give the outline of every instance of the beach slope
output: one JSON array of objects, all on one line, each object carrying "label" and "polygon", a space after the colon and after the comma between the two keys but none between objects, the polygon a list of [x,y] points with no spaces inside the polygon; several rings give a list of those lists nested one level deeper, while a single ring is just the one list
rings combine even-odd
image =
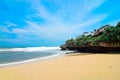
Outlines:
[{"label": "beach slope", "polygon": [[66,56],[54,59],[47,60],[34,62],[17,65],[9,66],[5,67],[1,67],[0,70],[0,80],[120,80],[120,61],[120,54],[87,54],[81,55],[75,54],[77,55],[66,55]]}]

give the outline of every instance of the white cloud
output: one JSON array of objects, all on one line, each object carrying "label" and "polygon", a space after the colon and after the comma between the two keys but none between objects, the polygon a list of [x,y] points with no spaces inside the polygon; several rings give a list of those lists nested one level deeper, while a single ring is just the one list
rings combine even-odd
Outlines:
[{"label": "white cloud", "polygon": [[17,24],[7,21],[6,21],[4,25],[0,25],[0,31],[2,32],[11,33],[10,29],[15,28],[13,27],[19,26]]},{"label": "white cloud", "polygon": [[[29,32],[37,36],[49,38],[61,38],[61,40],[63,36],[65,39],[67,35],[67,39],[68,37],[72,37],[73,35],[73,34],[77,33],[78,35],[78,32],[81,33],[80,31],[82,30],[78,30],[78,29],[89,26],[90,25],[95,24],[95,23],[105,19],[107,16],[106,14],[96,15],[87,16],[89,15],[89,12],[91,12],[96,8],[101,5],[104,1],[105,0],[92,0],[94,1],[85,0],[80,6],[77,4],[72,6],[74,8],[70,8],[71,6],[72,5],[67,4],[68,8],[66,9],[63,8],[67,6],[63,6],[56,12],[58,12],[57,14],[53,14],[47,10],[47,9],[41,2],[41,1],[36,2],[38,3],[33,3],[33,2],[31,3],[32,7],[31,9],[33,9],[36,13],[31,16],[31,17],[35,16],[39,18],[41,18],[41,17],[47,21],[48,23],[44,24],[46,25],[41,25],[33,21],[27,20],[26,21],[28,29]],[[70,16],[71,23],[70,21],[69,23],[66,22],[70,20],[64,19],[64,17],[62,17],[61,13],[66,16]],[[74,20],[78,20],[76,24],[76,21],[72,21]],[[70,12],[72,13],[66,13],[69,12]],[[63,11],[66,10],[68,11]],[[73,12],[70,11],[75,11]],[[83,7],[80,7],[81,6]]]},{"label": "white cloud", "polygon": [[[105,19],[108,16],[105,14],[99,14],[101,15],[95,14],[93,16],[92,12],[95,11],[93,10],[102,4],[103,2],[104,4],[104,0],[91,0],[93,1],[86,0],[82,1],[81,5],[80,3],[75,4],[77,3],[72,4],[72,7],[71,4],[60,4],[59,7],[60,7],[57,11],[56,13],[51,13],[41,2],[41,0],[31,0],[27,2],[29,2],[31,6],[31,11],[34,13],[31,15],[26,15],[26,19],[24,20],[27,25],[24,26],[24,28],[13,28],[12,31],[9,31],[7,27],[6,30],[3,31],[9,32],[15,34],[17,34],[17,39],[26,40],[30,40],[34,38],[34,37],[39,39],[39,38],[55,40],[57,39],[60,40],[64,40],[69,38],[74,37],[74,34],[79,34],[84,31],[82,31],[84,27],[87,27],[91,25],[101,21]],[[46,22],[45,24],[41,24],[38,22],[36,22],[30,19],[34,18],[32,17],[37,18],[43,18]],[[11,23],[9,26],[18,26],[16,25]],[[56,3],[57,4],[59,4],[57,0]]]}]

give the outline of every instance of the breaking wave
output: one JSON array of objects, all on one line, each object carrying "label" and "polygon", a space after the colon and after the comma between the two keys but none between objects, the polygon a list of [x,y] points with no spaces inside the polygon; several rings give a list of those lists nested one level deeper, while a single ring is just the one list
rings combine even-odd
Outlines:
[{"label": "breaking wave", "polygon": [[12,65],[24,63],[35,61],[47,59],[55,57],[64,56],[65,53],[73,52],[74,51],[65,50],[63,51],[59,48],[61,47],[28,47],[26,48],[0,48],[0,67],[2,67]]},{"label": "breaking wave", "polygon": [[53,50],[60,49],[60,47],[27,47],[25,48],[1,48],[0,51],[20,51],[29,52],[40,51]]}]

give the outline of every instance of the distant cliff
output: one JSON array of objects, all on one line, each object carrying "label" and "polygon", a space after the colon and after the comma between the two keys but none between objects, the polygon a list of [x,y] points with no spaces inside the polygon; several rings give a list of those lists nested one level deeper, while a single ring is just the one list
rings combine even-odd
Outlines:
[{"label": "distant cliff", "polygon": [[92,32],[91,33],[85,32],[81,35],[78,37],[74,39],[70,39],[65,42],[66,43],[60,46],[62,50],[67,50],[65,49],[71,50],[75,50],[83,52],[120,52],[120,22],[118,22],[116,26],[107,25],[103,26],[96,30],[96,29]]}]

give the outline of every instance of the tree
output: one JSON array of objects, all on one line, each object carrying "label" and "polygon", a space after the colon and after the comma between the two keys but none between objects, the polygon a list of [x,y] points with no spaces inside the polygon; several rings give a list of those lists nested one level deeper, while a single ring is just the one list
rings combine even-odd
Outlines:
[{"label": "tree", "polygon": [[120,27],[120,20],[117,25],[116,26],[116,27]]},{"label": "tree", "polygon": [[[82,46],[99,46],[99,42],[107,42],[107,43],[115,41],[113,42],[118,41],[120,41],[120,22],[118,22],[118,24],[116,26],[106,25],[99,28],[98,30],[94,29],[94,32],[89,35],[84,35],[88,33],[86,32],[85,32],[81,35],[79,36],[75,39],[70,39],[66,41],[66,44],[70,46],[75,46],[73,45]],[[96,31],[96,33],[101,31],[102,29],[102,34],[95,36],[91,35],[94,34]]]}]

